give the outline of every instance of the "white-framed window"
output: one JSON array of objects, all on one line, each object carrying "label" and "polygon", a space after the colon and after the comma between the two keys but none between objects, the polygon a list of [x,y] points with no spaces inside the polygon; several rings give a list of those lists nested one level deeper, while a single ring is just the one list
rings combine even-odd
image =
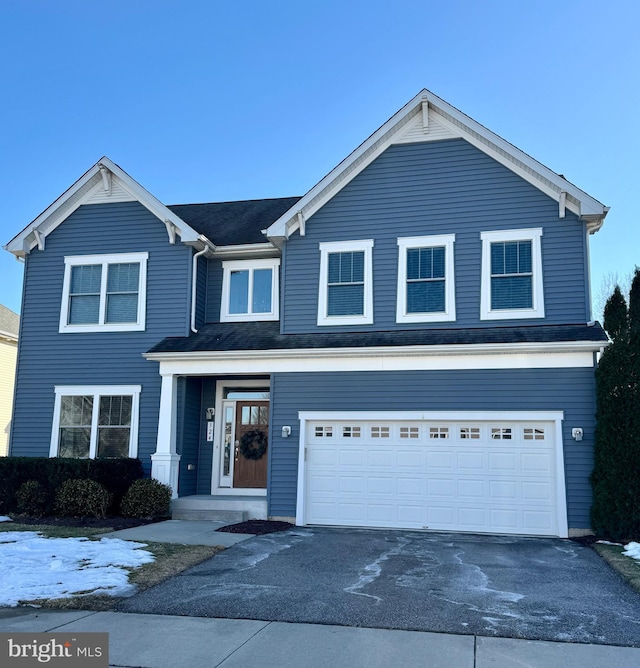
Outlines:
[{"label": "white-framed window", "polygon": [[220,318],[221,322],[240,321],[279,320],[279,274],[280,258],[275,258],[262,259],[226,261],[222,263],[223,269],[223,276],[221,310]]},{"label": "white-framed window", "polygon": [[104,254],[77,256],[68,256],[64,258],[65,266],[59,332],[64,333],[76,332],[129,331],[143,331],[145,327],[146,299],[146,280],[148,253]]},{"label": "white-framed window", "polygon": [[526,229],[482,232],[481,320],[536,318],[544,318],[544,303],[541,246],[542,228],[530,228]]},{"label": "white-framed window", "polygon": [[138,445],[138,420],[141,385],[127,386],[105,385],[107,386],[56,386],[53,423],[50,450],[50,457],[93,458],[137,457]]},{"label": "white-framed window", "polygon": [[397,241],[399,250],[398,267],[397,308],[396,322],[401,323],[456,321],[455,302],[454,253],[455,234],[399,238]]},{"label": "white-framed window", "polygon": [[319,283],[318,314],[317,325],[352,325],[373,323],[372,264],[372,256],[373,240],[359,240],[355,241],[320,243],[319,248],[321,255]]}]

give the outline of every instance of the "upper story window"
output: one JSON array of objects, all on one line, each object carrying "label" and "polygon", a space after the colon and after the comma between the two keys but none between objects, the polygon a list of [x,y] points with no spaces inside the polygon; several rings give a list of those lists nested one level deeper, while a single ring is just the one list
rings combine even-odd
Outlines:
[{"label": "upper story window", "polygon": [[74,256],[65,257],[65,268],[59,332],[140,331],[145,330],[146,292],[146,272],[148,253],[131,253],[126,254]]},{"label": "upper story window", "polygon": [[372,273],[372,256],[373,240],[361,240],[356,241],[320,243],[319,248],[321,254],[318,308],[318,325],[336,325],[369,324],[373,322]]},{"label": "upper story window", "polygon": [[401,323],[455,321],[456,317],[455,306],[455,290],[453,245],[455,241],[455,234],[402,238],[398,239],[399,254],[398,267],[397,310],[396,321]]},{"label": "upper story window", "polygon": [[56,386],[55,391],[55,404],[50,453],[50,457],[92,458],[137,457],[138,410],[141,386]]},{"label": "upper story window", "polygon": [[482,320],[544,317],[544,305],[541,248],[542,228],[481,232],[482,248],[481,315]]},{"label": "upper story window", "polygon": [[220,322],[233,321],[274,320],[279,319],[279,272],[280,260],[276,258],[268,259],[228,261],[223,262],[223,278],[221,311]]}]

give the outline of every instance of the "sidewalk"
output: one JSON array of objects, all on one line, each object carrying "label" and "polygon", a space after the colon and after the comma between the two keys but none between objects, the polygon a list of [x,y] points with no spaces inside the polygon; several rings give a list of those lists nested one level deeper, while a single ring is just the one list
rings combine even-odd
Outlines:
[{"label": "sidewalk", "polygon": [[27,608],[0,609],[0,632],[108,632],[110,636],[110,665],[115,667],[156,668],[321,668],[327,667],[372,668],[395,666],[406,668],[548,668],[552,666],[567,668],[601,668],[605,666],[640,665],[640,649],[622,647],[545,642],[420,632],[305,624],[133,614],[115,612],[51,611],[33,611]]},{"label": "sidewalk", "polygon": [[105,538],[117,538],[125,540],[194,545],[224,546],[229,547],[237,543],[254,537],[254,534],[242,534],[222,532],[217,532],[217,529],[229,523],[224,522],[195,520],[167,520],[161,522],[125,529],[104,534]]}]

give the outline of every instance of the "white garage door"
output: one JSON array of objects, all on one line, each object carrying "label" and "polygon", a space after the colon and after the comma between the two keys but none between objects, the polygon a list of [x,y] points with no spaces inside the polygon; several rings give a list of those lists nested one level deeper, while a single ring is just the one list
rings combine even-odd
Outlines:
[{"label": "white garage door", "polygon": [[554,422],[408,421],[311,421],[306,423],[306,443],[304,520],[306,524],[370,527],[389,527],[538,535],[558,535],[555,427]]}]

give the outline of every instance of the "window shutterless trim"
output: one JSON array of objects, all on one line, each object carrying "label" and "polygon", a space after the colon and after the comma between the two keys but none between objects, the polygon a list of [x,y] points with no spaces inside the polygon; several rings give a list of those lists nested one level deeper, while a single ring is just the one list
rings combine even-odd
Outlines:
[{"label": "window shutterless trim", "polygon": [[[326,242],[318,244],[321,255],[320,265],[317,326],[336,325],[349,325],[372,324],[373,320],[372,260],[372,249],[374,245],[373,239],[338,242]],[[332,316],[328,315],[328,259],[330,253],[342,253],[345,252],[364,252],[363,313],[356,315]]]},{"label": "window shutterless trim", "polygon": [[94,385],[90,386],[76,385],[69,386],[55,386],[55,399],[49,457],[58,457],[62,396],[93,396],[93,403],[89,457],[92,459],[96,457],[98,434],[99,400],[101,396],[132,396],[132,406],[128,457],[137,458],[138,441],[139,399],[141,391],[141,385]]},{"label": "window shutterless trim", "polygon": [[[223,271],[222,294],[220,317],[221,322],[271,321],[279,319],[279,276],[280,258],[268,258],[265,259],[225,261],[222,263]],[[252,313],[253,273],[257,269],[272,269],[271,298],[271,310],[268,312]],[[232,271],[249,271],[249,279],[247,313],[230,313],[230,298],[231,276]]]},{"label": "window shutterless trim", "polygon": [[[148,253],[101,254],[80,256],[64,256],[65,267],[59,329],[59,333],[138,331],[145,331],[147,267]],[[136,263],[140,266],[139,276],[137,314],[135,322],[121,323],[106,323],[108,265]],[[87,324],[69,324],[69,313],[71,277],[73,267],[83,265],[102,265],[101,275],[99,315],[99,322]]]},{"label": "window shutterless trim", "polygon": [[[398,238],[397,242],[399,250],[398,265],[397,304],[396,323],[444,322],[456,320],[455,294],[454,247],[455,233],[446,235],[436,235]],[[445,246],[445,307],[443,312],[407,313],[407,250],[414,248],[429,248]]]},{"label": "window shutterless trim", "polygon": [[[543,234],[543,228],[526,228],[522,229],[480,232],[480,237],[482,241],[482,261],[480,319],[485,320],[516,319],[541,318],[545,317],[541,249],[541,238]],[[495,242],[513,242],[515,241],[531,241],[532,257],[532,308],[491,309],[491,244]]]}]

